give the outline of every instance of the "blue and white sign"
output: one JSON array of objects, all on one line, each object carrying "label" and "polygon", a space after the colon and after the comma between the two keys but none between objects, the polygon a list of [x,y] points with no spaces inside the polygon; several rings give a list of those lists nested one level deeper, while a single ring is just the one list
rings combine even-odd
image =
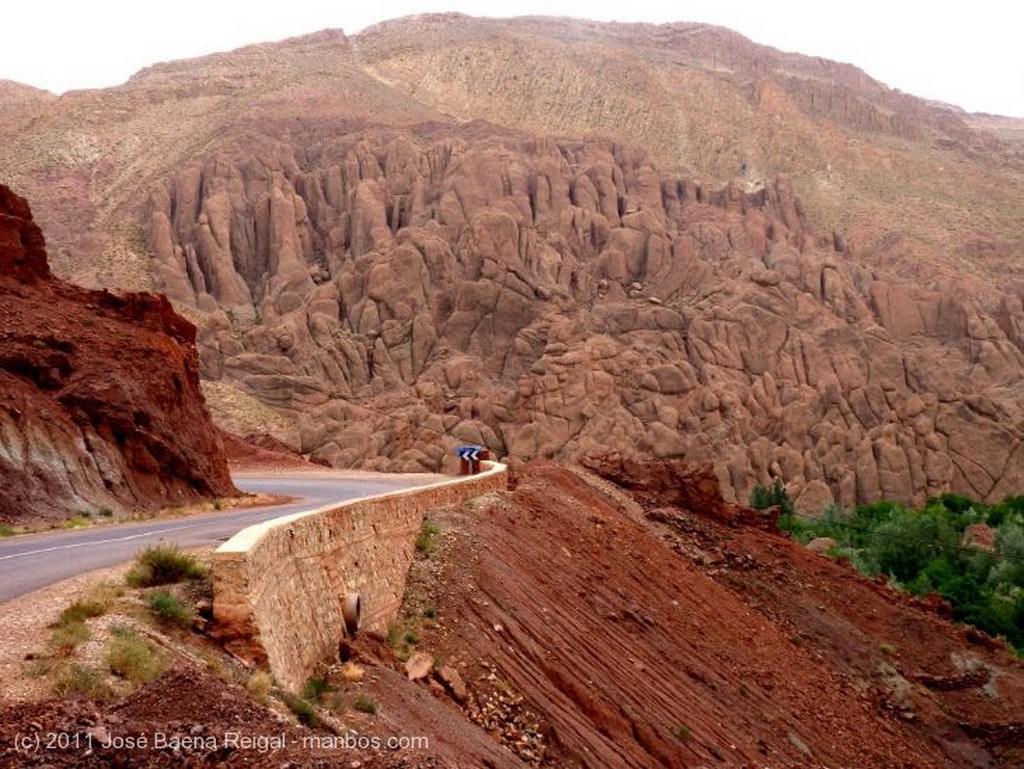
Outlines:
[{"label": "blue and white sign", "polygon": [[484,447],[473,445],[465,445],[457,448],[456,452],[460,459],[471,462],[475,462],[479,461],[479,456],[482,451],[485,451]]}]

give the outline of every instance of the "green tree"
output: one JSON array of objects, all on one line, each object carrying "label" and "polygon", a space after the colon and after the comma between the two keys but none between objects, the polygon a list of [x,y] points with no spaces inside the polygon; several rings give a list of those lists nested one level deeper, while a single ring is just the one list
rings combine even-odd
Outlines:
[{"label": "green tree", "polygon": [[750,507],[759,510],[767,509],[771,507],[778,507],[780,514],[780,528],[789,531],[793,528],[795,508],[781,479],[776,478],[770,487],[758,482],[752,490],[750,497]]}]

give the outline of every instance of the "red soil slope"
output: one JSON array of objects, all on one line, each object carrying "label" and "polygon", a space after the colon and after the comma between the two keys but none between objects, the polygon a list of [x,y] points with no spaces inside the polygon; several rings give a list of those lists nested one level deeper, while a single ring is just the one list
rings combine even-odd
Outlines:
[{"label": "red soil slope", "polygon": [[0,489],[0,521],[8,523],[63,517],[100,508],[153,507],[234,493],[222,446],[199,391],[195,327],[174,312],[165,297],[141,293],[118,294],[80,289],[50,276],[42,233],[33,221],[27,202],[0,184]]},{"label": "red soil slope", "polygon": [[[471,684],[467,712],[485,724],[495,698],[523,698],[520,707],[535,715],[546,738],[546,765],[597,767],[709,766],[844,767],[1020,766],[1023,759],[1024,666],[996,642],[953,625],[928,606],[854,574],[852,570],[726,514],[731,508],[686,510],[686,496],[664,483],[687,474],[631,468],[635,499],[595,477],[543,462],[529,466],[512,494],[443,514],[437,522],[447,534],[432,573],[412,583],[437,610],[438,624],[424,632],[422,648],[458,668]],[[622,465],[613,473],[626,483]]]}]

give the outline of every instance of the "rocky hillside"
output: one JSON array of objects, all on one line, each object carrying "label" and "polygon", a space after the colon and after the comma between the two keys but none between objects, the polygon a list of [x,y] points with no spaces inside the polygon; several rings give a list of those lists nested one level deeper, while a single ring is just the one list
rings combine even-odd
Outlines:
[{"label": "rocky hillside", "polygon": [[162,296],[82,290],[53,277],[48,269],[43,234],[33,221],[27,202],[0,184],[0,482],[0,523],[23,523],[46,519],[57,520],[82,512],[92,514],[103,508],[162,506],[234,493],[222,447],[200,396],[194,326],[176,314]]},{"label": "rocky hillside", "polygon": [[890,90],[853,67],[774,51],[707,25],[611,25],[548,19],[487,21],[458,16],[420,16],[380,25],[352,39],[332,32],[149,68],[120,88],[26,100],[0,149],[19,186],[39,194],[44,229],[58,246],[58,270],[102,285],[157,286],[198,323],[203,375],[223,421],[266,424],[268,433],[332,464],[400,470],[434,469],[458,442],[478,441],[517,461],[538,456],[568,458],[609,448],[647,456],[713,459],[727,496],[743,500],[754,483],[781,476],[805,511],[890,497],[908,500],[946,489],[990,500],[1020,489],[1024,472],[1024,412],[1017,396],[1024,371],[1020,135],[1013,121],[982,120]]}]

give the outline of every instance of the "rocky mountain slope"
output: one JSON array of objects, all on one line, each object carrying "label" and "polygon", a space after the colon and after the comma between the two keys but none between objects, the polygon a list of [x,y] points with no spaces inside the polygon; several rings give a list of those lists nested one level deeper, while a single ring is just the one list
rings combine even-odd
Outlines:
[{"label": "rocky mountain slope", "polygon": [[456,443],[475,440],[517,460],[539,456],[569,458],[608,448],[650,456],[714,459],[727,496],[743,500],[754,483],[781,476],[805,511],[890,497],[912,500],[945,488],[991,500],[1021,488],[1024,417],[1018,397],[1024,358],[1019,209],[1024,202],[1019,134],[1000,121],[988,122],[887,89],[855,68],[762,48],[728,31],[700,25],[610,25],[547,19],[489,21],[457,16],[421,16],[380,25],[352,39],[332,32],[149,68],[120,88],[28,100],[0,142],[0,162],[38,203],[60,272],[101,284],[158,287],[198,323],[203,375],[230,408],[274,409],[267,430],[307,454],[339,465],[408,470],[434,469]]},{"label": "rocky mountain slope", "polygon": [[0,521],[8,524],[62,519],[79,512],[161,506],[234,493],[223,448],[200,396],[194,325],[174,313],[165,297],[143,294],[121,294],[80,289],[50,275],[43,236],[24,200],[0,185],[0,485]]}]

